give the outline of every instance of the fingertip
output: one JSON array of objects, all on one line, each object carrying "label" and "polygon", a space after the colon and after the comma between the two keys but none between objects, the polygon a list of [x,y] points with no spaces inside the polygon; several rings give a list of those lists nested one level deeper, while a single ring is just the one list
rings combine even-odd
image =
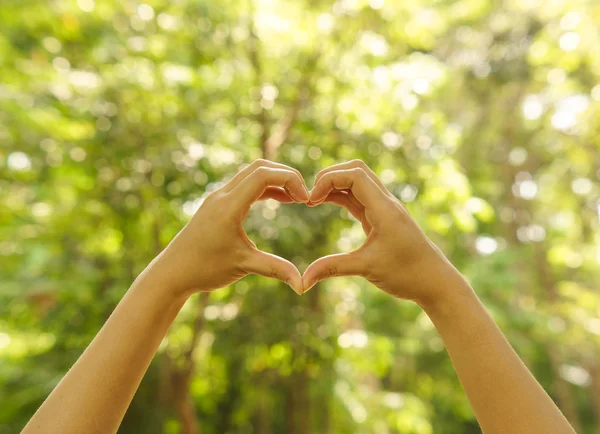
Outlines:
[{"label": "fingertip", "polygon": [[[296,202],[305,203],[309,202],[309,193],[307,189],[303,184],[301,187],[297,188],[290,188],[290,193],[292,193],[294,198]],[[293,194],[292,192],[293,189]]]},{"label": "fingertip", "polygon": [[303,280],[303,290],[302,294],[303,294],[309,291],[317,282],[310,282],[312,283],[304,282]]},{"label": "fingertip", "polygon": [[318,190],[312,189],[309,196],[309,200],[311,203],[315,203],[317,204],[322,201],[323,197],[322,196],[321,198],[322,194],[319,194]]},{"label": "fingertip", "polygon": [[301,277],[294,277],[296,278],[292,278],[288,279],[286,283],[299,295],[302,295],[303,291],[303,283]]},{"label": "fingertip", "polygon": [[307,269],[302,277],[303,293],[305,293],[311,289],[317,282],[318,284],[318,279],[311,271]]},{"label": "fingertip", "polygon": [[310,193],[306,185],[303,185],[302,191],[303,195],[302,193],[303,202],[307,204],[310,200]]},{"label": "fingertip", "polygon": [[308,193],[308,198],[307,205],[310,206],[316,206],[320,203],[318,201],[314,200],[314,193],[315,189],[313,187]]},{"label": "fingertip", "polygon": [[284,281],[299,295],[301,295],[303,291],[303,283],[302,276],[297,268],[289,262],[290,266],[287,272],[287,277]]}]

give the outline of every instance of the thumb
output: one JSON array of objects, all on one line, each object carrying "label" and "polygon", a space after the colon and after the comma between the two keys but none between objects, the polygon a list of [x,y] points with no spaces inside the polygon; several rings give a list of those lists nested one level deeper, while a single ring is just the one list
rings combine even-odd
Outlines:
[{"label": "thumb", "polygon": [[288,284],[298,294],[302,294],[302,278],[299,271],[293,263],[278,256],[259,250],[253,250],[244,267],[247,272],[277,279]]},{"label": "thumb", "polygon": [[302,277],[304,293],[317,283],[325,279],[338,276],[364,275],[364,261],[359,255],[357,251],[348,253],[338,254],[323,257],[318,259],[308,266]]}]

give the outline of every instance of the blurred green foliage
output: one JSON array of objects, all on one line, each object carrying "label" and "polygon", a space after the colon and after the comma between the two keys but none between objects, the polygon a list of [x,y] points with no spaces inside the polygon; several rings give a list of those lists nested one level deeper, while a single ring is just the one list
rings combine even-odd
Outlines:
[{"label": "blurred green foliage", "polygon": [[[0,14],[0,434],[18,432],[94,336],[134,278],[180,229],[206,195],[245,163],[262,156],[298,167],[310,183],[319,169],[357,157],[369,163],[445,253],[468,278],[523,359],[580,433],[600,433],[600,199],[600,3],[594,0],[458,0],[337,0],[223,0],[120,0],[2,0]],[[192,298],[165,339],[123,422],[121,433],[391,434],[476,433],[480,431],[432,322],[413,303],[395,301],[358,278],[336,278],[321,284],[300,298],[278,281],[252,276],[215,293]],[[258,246],[292,260],[300,269],[319,256],[356,247],[364,238],[359,225],[344,211],[328,204],[314,209],[268,202],[255,205],[245,225]]]}]

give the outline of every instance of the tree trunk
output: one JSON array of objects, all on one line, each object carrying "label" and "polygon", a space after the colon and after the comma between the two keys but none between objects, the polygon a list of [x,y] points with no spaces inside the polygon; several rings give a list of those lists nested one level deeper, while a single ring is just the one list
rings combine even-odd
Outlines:
[{"label": "tree trunk", "polygon": [[592,379],[591,388],[590,392],[591,394],[592,407],[595,420],[595,433],[600,434],[600,368],[596,360],[595,360],[588,364],[588,369]]},{"label": "tree trunk", "polygon": [[299,372],[292,375],[287,396],[287,421],[288,425],[287,434],[311,434],[311,417],[309,393],[309,379],[305,372]]},{"label": "tree trunk", "polygon": [[271,417],[272,409],[270,403],[270,388],[265,380],[264,385],[256,386],[258,388],[257,395],[257,403],[255,413],[257,434],[271,434],[272,430],[272,422]]},{"label": "tree trunk", "polygon": [[193,400],[188,392],[188,388],[181,391],[181,397],[175,401],[175,407],[181,426],[183,434],[200,434],[200,433],[195,412],[195,406]]},{"label": "tree trunk", "polygon": [[[545,351],[549,355],[553,376],[553,382],[559,407],[576,431],[580,433],[581,425],[576,403],[572,394],[571,386],[560,374],[560,368],[562,364],[562,356],[558,347],[553,344],[545,344]],[[517,169],[509,163],[509,154],[512,147],[512,143],[516,140],[512,123],[507,122],[504,132],[506,143],[503,160],[500,168],[504,189],[503,203],[507,204],[515,211],[519,210],[530,211],[530,205],[512,193],[512,185],[514,181]],[[556,291],[556,280],[551,271],[547,258],[545,247],[542,243],[536,243],[534,250],[534,264],[535,276],[541,289],[541,296],[550,305],[556,302],[558,295]],[[518,246],[520,242],[517,236],[518,222],[513,219],[509,222],[505,222],[503,230],[505,238],[509,245]],[[521,93],[519,89],[514,95],[510,96],[507,106],[514,106],[521,100]],[[535,162],[526,168],[531,172],[535,172],[537,165]],[[532,293],[531,289],[522,287],[521,291]],[[526,272],[522,267],[519,272]]]},{"label": "tree trunk", "polygon": [[581,425],[577,409],[577,406],[573,397],[571,386],[560,374],[560,369],[562,361],[562,358],[559,353],[560,351],[556,345],[548,345],[547,349],[551,364],[552,370],[554,374],[554,389],[562,412],[577,433],[581,433]]}]

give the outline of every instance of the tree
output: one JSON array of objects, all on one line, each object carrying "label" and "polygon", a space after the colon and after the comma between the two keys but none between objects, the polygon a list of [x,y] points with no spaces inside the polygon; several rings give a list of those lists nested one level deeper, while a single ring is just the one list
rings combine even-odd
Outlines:
[{"label": "tree", "polygon": [[[600,10],[591,0],[576,3],[494,2],[489,0],[393,2],[384,0],[256,2],[63,0],[44,3],[4,2],[0,7],[0,349],[0,434],[18,431],[90,341],[136,275],[173,237],[208,193],[243,164],[261,156],[298,167],[309,183],[320,169],[338,161],[361,158],[371,166],[472,283],[521,356],[581,433],[600,433],[600,311],[599,282],[600,76],[598,27]],[[426,316],[414,305],[393,300],[358,279],[338,277],[299,297],[275,281],[253,276],[214,293],[197,295],[188,303],[163,344],[122,425],[122,433],[434,433],[478,433],[478,426],[437,334]],[[347,213],[329,204],[312,208],[268,202],[256,205],[244,226],[259,247],[293,260],[301,270],[318,256],[359,246],[363,239],[359,226]]]}]

